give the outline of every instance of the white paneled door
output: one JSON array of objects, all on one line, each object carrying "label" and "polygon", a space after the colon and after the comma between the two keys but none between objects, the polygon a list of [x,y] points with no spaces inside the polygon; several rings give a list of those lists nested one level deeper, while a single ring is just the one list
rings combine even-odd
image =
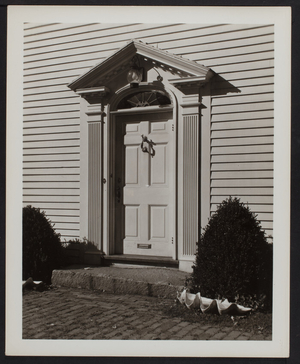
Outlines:
[{"label": "white paneled door", "polygon": [[[122,133],[117,131],[117,143],[123,143],[115,149],[120,152],[116,159],[116,229],[121,231],[116,232],[116,238],[120,240],[117,244],[122,254],[131,254],[172,257],[174,252],[175,236],[174,232],[175,224],[174,204],[175,194],[174,167],[175,163],[174,152],[174,128],[173,121],[169,114],[160,113],[160,115],[152,114],[141,116],[125,116],[121,123],[115,125],[118,130],[122,129]],[[119,218],[124,220],[118,225]]]}]

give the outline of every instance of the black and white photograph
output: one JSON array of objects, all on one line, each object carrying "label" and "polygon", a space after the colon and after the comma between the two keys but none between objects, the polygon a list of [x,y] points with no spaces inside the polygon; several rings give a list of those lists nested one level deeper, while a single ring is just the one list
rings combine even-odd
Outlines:
[{"label": "black and white photograph", "polygon": [[6,342],[7,355],[142,356],[206,356],[287,357],[289,353],[289,317],[290,109],[290,11],[288,7],[251,8],[193,7],[134,7],[10,6],[8,13],[8,50],[7,187],[7,260],[6,277],[7,281]]}]

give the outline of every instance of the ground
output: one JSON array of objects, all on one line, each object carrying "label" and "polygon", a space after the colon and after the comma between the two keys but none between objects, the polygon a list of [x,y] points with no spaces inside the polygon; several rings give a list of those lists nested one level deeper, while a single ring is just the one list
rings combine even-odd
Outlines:
[{"label": "ground", "polygon": [[241,319],[200,314],[196,311],[192,311],[181,305],[176,299],[170,299],[145,296],[111,294],[99,291],[60,287],[41,292],[33,291],[25,292],[23,296],[23,339],[54,339],[117,340],[121,339],[134,340],[271,340],[271,325],[272,319],[270,314],[254,314],[249,317]]}]

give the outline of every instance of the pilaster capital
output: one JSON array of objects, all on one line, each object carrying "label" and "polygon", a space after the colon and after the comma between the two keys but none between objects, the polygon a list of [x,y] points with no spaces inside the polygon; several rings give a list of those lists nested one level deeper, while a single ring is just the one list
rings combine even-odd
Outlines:
[{"label": "pilaster capital", "polygon": [[104,109],[102,104],[100,103],[97,104],[87,105],[87,108],[85,112],[88,117],[87,120],[88,123],[98,123],[102,122],[106,114],[103,110]]},{"label": "pilaster capital", "polygon": [[200,97],[199,98],[199,93],[195,93],[188,95],[184,95],[182,98],[182,103],[181,101],[180,105],[182,108],[182,114],[185,115],[195,114],[199,114],[200,106],[201,106],[201,102],[199,101]]}]

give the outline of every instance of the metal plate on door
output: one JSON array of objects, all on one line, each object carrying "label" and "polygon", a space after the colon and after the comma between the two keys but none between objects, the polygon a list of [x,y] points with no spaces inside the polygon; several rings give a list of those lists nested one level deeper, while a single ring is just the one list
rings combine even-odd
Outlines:
[{"label": "metal plate on door", "polygon": [[137,248],[144,249],[151,249],[151,244],[137,244]]}]

